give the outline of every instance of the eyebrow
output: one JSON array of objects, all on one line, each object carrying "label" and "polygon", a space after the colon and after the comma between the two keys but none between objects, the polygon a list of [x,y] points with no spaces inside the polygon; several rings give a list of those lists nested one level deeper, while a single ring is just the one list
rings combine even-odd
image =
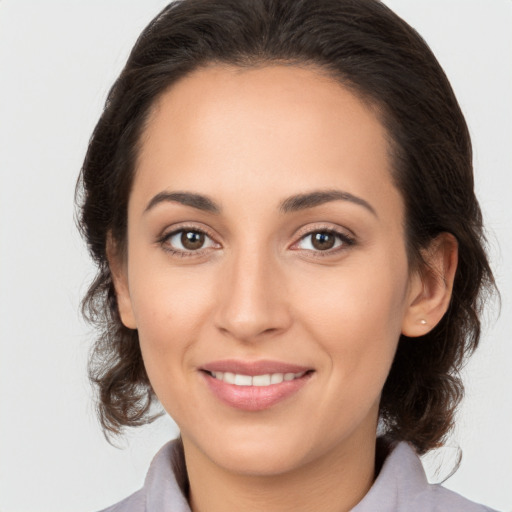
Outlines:
[{"label": "eyebrow", "polygon": [[292,196],[283,201],[280,206],[280,211],[283,213],[287,213],[294,212],[322,205],[329,202],[341,200],[350,202],[363,207],[377,217],[377,214],[374,208],[365,200],[350,193],[338,190],[321,190]]},{"label": "eyebrow", "polygon": [[[300,211],[322,205],[329,202],[336,201],[347,201],[363,207],[377,217],[375,209],[365,200],[350,193],[338,190],[319,190],[292,196],[281,202],[279,209],[281,213],[288,213]],[[152,198],[145,209],[144,213],[152,209],[159,204],[167,202],[174,202],[195,208],[199,210],[217,214],[221,214],[221,208],[217,203],[207,196],[200,194],[188,192],[168,192],[164,191],[159,193]]]},{"label": "eyebrow", "polygon": [[178,203],[204,211],[216,214],[220,214],[221,210],[220,206],[216,204],[213,200],[206,196],[199,194],[187,192],[161,192],[154,196],[148,204],[144,211],[144,214],[159,204],[166,202],[173,202]]}]

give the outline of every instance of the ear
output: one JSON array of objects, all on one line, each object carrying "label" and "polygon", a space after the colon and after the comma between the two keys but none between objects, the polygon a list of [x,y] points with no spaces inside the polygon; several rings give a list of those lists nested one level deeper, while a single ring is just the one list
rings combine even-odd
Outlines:
[{"label": "ear", "polygon": [[128,328],[133,329],[137,328],[133,311],[128,284],[128,278],[126,261],[125,257],[121,254],[110,232],[107,238],[106,251],[108,263],[111,273],[116,295],[118,309],[123,325]]},{"label": "ear", "polygon": [[441,233],[431,243],[427,249],[422,252],[425,265],[411,276],[408,297],[408,306],[403,319],[402,334],[411,337],[418,337],[426,334],[434,328],[442,318],[449,307],[458,260],[458,244],[454,236],[449,233]]}]

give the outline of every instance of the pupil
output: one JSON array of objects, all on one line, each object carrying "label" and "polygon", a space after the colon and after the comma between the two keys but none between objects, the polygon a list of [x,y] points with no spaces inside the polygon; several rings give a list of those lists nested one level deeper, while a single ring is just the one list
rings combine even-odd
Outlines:
[{"label": "pupil", "polygon": [[190,231],[186,232],[183,232],[181,236],[181,243],[186,249],[193,250],[201,248],[204,243],[204,234],[197,232]]},{"label": "pupil", "polygon": [[335,240],[334,236],[332,234],[324,232],[318,232],[313,235],[312,243],[315,248],[321,250],[326,250],[331,248],[334,246]]}]

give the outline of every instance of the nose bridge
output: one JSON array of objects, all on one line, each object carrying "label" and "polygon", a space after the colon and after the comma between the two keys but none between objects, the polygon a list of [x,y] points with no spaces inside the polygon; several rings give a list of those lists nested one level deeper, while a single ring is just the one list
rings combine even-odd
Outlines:
[{"label": "nose bridge", "polygon": [[217,311],[216,323],[219,329],[235,338],[245,341],[254,340],[264,334],[276,333],[286,328],[289,323],[289,317],[285,297],[285,287],[277,259],[269,247],[248,243],[236,249],[227,257],[220,285],[221,289]]}]

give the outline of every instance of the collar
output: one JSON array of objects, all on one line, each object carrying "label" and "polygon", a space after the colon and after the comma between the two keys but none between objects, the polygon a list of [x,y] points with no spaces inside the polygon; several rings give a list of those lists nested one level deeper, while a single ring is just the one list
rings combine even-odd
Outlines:
[{"label": "collar", "polygon": [[[438,485],[429,484],[419,457],[411,446],[404,442],[389,445],[389,452],[373,485],[362,501],[353,508],[351,512],[411,512],[409,511],[422,512],[444,509],[453,512],[480,512],[492,510],[471,502],[452,492]],[[145,511],[154,511],[191,512],[186,496],[187,490],[186,472],[182,445],[180,440],[174,440],[163,446],[151,463],[140,498],[145,499]]]}]

